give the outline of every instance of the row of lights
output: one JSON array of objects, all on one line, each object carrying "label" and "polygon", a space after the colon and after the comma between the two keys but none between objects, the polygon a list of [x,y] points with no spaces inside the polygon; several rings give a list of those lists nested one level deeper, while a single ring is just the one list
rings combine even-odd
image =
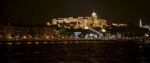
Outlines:
[{"label": "row of lights", "polygon": [[[38,39],[38,40],[42,39],[46,39],[47,40],[51,38],[50,35],[37,36],[36,35],[33,39],[33,36],[29,35],[27,35],[21,36],[17,35],[13,37],[12,38],[11,34],[8,34],[6,39],[13,40],[20,40],[24,39],[22,40],[26,39],[30,40],[34,39]],[[4,36],[1,35],[0,37],[2,38]],[[40,39],[40,37],[41,37],[41,38]],[[53,37],[52,36],[52,38],[53,38]]]},{"label": "row of lights", "polygon": [[[70,42],[65,41],[63,42],[29,42],[21,43],[23,42],[18,42],[12,43],[14,42],[8,42],[5,44],[10,45],[17,44],[15,45],[26,44],[30,45],[33,44],[37,44],[35,45],[42,44],[65,44],[76,43],[74,44],[83,43],[98,43],[96,42],[92,42],[88,41],[78,42],[80,41]],[[2,43],[1,42],[1,44],[2,44]]]}]

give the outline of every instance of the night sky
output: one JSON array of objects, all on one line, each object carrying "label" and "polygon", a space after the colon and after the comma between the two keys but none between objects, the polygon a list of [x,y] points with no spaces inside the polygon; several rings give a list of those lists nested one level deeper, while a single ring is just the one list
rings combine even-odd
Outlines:
[{"label": "night sky", "polygon": [[148,0],[1,0],[0,5],[0,23],[3,24],[10,23],[15,24],[19,24],[34,25],[45,24],[46,22],[51,20],[52,18],[65,17],[74,16],[72,17],[83,16],[90,16],[93,11],[94,10],[95,10],[99,17],[102,18],[106,19],[108,22],[109,23],[113,22],[122,23],[133,24],[133,26],[137,26],[135,25],[138,24],[138,20],[141,18],[144,24],[150,24],[150,1]]}]

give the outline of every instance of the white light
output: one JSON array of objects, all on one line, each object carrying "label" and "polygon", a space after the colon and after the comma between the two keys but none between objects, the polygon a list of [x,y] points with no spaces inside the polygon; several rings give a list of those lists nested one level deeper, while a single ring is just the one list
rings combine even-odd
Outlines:
[{"label": "white light", "polygon": [[27,42],[27,44],[32,44],[32,42]]},{"label": "white light", "polygon": [[50,24],[48,21],[47,23],[48,27]]},{"label": "white light", "polygon": [[75,32],[73,33],[77,36],[81,34],[81,32]]},{"label": "white light", "polygon": [[84,29],[89,29],[89,27],[87,26],[85,26]]},{"label": "white light", "polygon": [[104,29],[102,29],[102,32],[106,32],[106,30]]},{"label": "white light", "polygon": [[94,11],[92,14],[92,17],[97,17],[97,15]]},{"label": "white light", "polygon": [[23,39],[26,39],[28,37],[24,36],[23,35]]},{"label": "white light", "polygon": [[9,45],[12,45],[12,43],[10,42],[6,43]]},{"label": "white light", "polygon": [[35,44],[39,44],[39,42],[35,42]]},{"label": "white light", "polygon": [[46,39],[49,39],[49,36],[46,36]]},{"label": "white light", "polygon": [[149,35],[147,34],[144,35],[147,37],[149,37]]},{"label": "white light", "polygon": [[12,37],[10,36],[7,38],[12,39]]}]

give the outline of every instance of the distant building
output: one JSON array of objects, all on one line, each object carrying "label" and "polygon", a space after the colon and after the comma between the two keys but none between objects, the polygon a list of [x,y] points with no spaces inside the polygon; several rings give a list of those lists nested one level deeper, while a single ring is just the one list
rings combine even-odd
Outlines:
[{"label": "distant building", "polygon": [[127,24],[119,23],[112,23],[113,26],[119,27],[128,26]]},{"label": "distant building", "polygon": [[145,24],[147,25],[143,25],[141,18],[139,21],[139,27],[144,28],[146,28],[150,30],[150,25]]},{"label": "distant building", "polygon": [[139,21],[139,27],[143,27],[141,18]]},{"label": "distant building", "polygon": [[66,24],[74,23],[75,24],[74,27],[79,28],[84,28],[85,26],[94,27],[98,27],[105,28],[103,27],[107,26],[106,20],[99,18],[98,18],[96,13],[94,12],[90,15],[92,16],[86,17],[78,17],[76,18],[72,17],[64,18],[52,19],[52,25],[57,25],[63,23],[68,23]]},{"label": "distant building", "polygon": [[31,39],[33,39],[37,37],[41,39],[50,38],[53,36],[52,29],[48,28],[50,27],[42,26],[30,26],[32,27],[28,26],[0,26],[0,41],[1,39],[8,40],[6,39],[16,40]]}]

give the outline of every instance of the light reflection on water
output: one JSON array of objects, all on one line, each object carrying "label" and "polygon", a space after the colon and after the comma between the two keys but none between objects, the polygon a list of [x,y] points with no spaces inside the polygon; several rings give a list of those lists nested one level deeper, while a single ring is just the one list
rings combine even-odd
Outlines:
[{"label": "light reflection on water", "polygon": [[27,44],[32,44],[32,42],[27,42]]},{"label": "light reflection on water", "polygon": [[[69,41],[71,42],[64,41],[60,42],[56,42],[52,41],[54,42],[8,42],[3,45],[5,50],[3,51],[5,54],[3,57],[5,56],[7,61],[4,62],[9,63],[34,63],[32,62],[39,63],[97,63],[133,63],[138,62],[137,57],[136,59],[137,53],[136,48],[137,46],[135,42],[109,42],[91,41]],[[142,47],[144,46],[140,46],[138,47]],[[139,60],[142,61],[144,60]],[[2,47],[1,48],[2,50]]]}]

